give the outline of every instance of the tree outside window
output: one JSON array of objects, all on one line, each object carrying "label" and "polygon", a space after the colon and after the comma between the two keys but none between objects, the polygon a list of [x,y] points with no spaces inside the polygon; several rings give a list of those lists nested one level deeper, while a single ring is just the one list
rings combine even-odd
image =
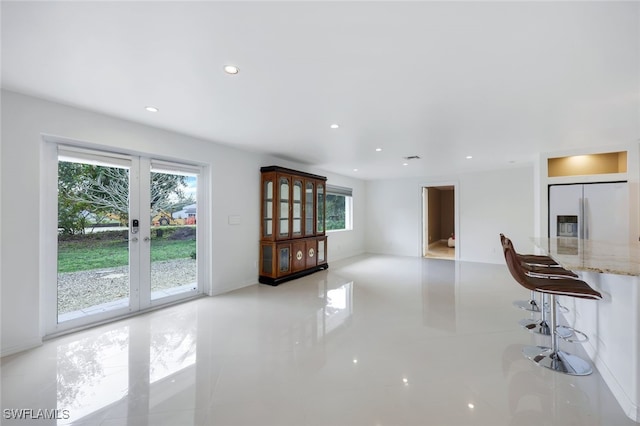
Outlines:
[{"label": "tree outside window", "polygon": [[326,207],[326,228],[328,231],[335,230],[348,230],[352,229],[352,202],[351,189],[347,188],[333,187],[327,184]]}]

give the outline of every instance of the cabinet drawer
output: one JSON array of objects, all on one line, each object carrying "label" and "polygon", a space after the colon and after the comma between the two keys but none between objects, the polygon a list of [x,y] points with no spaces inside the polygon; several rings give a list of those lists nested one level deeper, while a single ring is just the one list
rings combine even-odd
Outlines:
[{"label": "cabinet drawer", "polygon": [[306,245],[306,267],[309,268],[317,266],[317,241],[314,239],[310,240],[307,240]]},{"label": "cabinet drawer", "polygon": [[306,261],[305,257],[306,249],[306,245],[304,241],[297,241],[292,243],[292,271],[297,272],[306,269]]}]

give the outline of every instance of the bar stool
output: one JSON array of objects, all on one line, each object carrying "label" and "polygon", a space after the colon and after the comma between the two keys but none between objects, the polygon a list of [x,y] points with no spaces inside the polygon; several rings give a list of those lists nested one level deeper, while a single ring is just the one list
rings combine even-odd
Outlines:
[{"label": "bar stool", "polygon": [[[526,255],[521,255],[517,253],[513,245],[512,241],[502,234],[500,234],[501,243],[503,247],[503,251],[507,248],[511,249],[515,254],[526,274],[533,277],[544,278],[552,277],[555,278],[578,278],[577,274],[572,271],[563,268],[558,264],[550,256]],[[519,321],[520,326],[536,334],[551,335],[551,331],[546,316],[548,308],[544,302],[544,294],[540,293],[540,305],[535,301],[536,292],[532,290],[530,301],[515,301],[514,305],[523,309],[535,312],[541,313],[541,318],[538,320],[531,318],[526,318]],[[560,327],[559,333],[562,338],[572,341],[586,341],[586,335],[576,330],[566,327]],[[555,266],[551,267],[542,263],[532,264],[522,261],[524,259],[532,260],[536,258],[545,263],[554,262]],[[582,339],[569,340],[578,333],[585,337]],[[566,313],[568,309],[560,305],[560,308]],[[529,305],[529,310],[525,307]]]},{"label": "bar stool", "polygon": [[[574,279],[578,278],[577,274],[569,270],[563,268],[559,265],[553,268],[533,267],[528,264],[520,262],[520,266],[524,271],[525,275],[535,278]],[[542,308],[537,312],[541,313],[541,319],[526,318],[519,321],[520,326],[533,333],[549,336],[553,335],[552,334],[550,325],[547,319],[548,304],[544,303],[545,293],[540,293],[540,305]],[[585,334],[573,328],[565,326],[556,326],[555,333],[565,340],[571,342],[584,342],[589,339]],[[515,254],[517,259],[521,261],[522,257],[515,250],[512,241],[501,233],[501,241],[506,260],[506,249],[510,250]],[[568,313],[568,309],[561,305],[556,301],[556,309],[560,309]],[[535,298],[536,292],[532,290],[533,298]]]},{"label": "bar stool", "polygon": [[537,346],[526,346],[523,350],[524,356],[541,366],[556,371],[571,375],[591,375],[592,369],[589,363],[577,356],[560,350],[558,342],[556,298],[559,295],[595,300],[602,300],[602,294],[590,287],[587,283],[581,280],[568,278],[542,278],[527,276],[509,240],[505,238],[503,248],[508,269],[515,280],[527,289],[549,295],[550,299],[550,322],[549,327],[552,333],[551,347]]},{"label": "bar stool", "polygon": [[[552,258],[544,255],[520,254],[516,252],[518,259],[523,263],[523,267],[532,273],[567,275],[572,276],[577,278],[577,275],[571,271],[565,269]],[[540,304],[536,300],[536,293],[531,290],[531,295],[529,300],[518,300],[513,302],[513,305],[523,310],[534,312],[542,312],[540,305],[542,305],[542,296]],[[500,233],[501,244],[504,245],[506,236]]]}]

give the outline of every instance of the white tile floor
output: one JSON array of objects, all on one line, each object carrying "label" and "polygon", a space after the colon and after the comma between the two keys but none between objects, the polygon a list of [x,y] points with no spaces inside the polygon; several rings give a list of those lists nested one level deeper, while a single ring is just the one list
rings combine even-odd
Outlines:
[{"label": "white tile floor", "polygon": [[[1,359],[3,425],[56,424],[44,421],[6,420],[6,409],[59,409],[59,424],[104,425],[456,425],[638,425],[626,417],[597,372],[587,377],[564,376],[536,366],[521,355],[522,345],[546,342],[520,329],[516,322],[527,314],[512,307],[512,300],[526,298],[529,293],[513,282],[504,266],[428,259],[379,256],[363,256],[332,264],[329,269],[276,287],[257,285],[217,297],[209,297],[48,341],[37,349]],[[563,349],[582,354],[575,344],[562,343]]]}]

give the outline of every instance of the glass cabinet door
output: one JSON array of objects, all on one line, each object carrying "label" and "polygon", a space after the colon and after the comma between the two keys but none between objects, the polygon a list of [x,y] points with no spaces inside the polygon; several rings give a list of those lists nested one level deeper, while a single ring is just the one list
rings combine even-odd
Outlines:
[{"label": "glass cabinet door", "polygon": [[325,254],[326,250],[325,245],[325,239],[320,239],[322,240],[318,240],[317,253],[317,260],[318,264],[326,262],[325,261]]},{"label": "glass cabinet door", "polygon": [[292,233],[294,237],[302,236],[302,198],[303,184],[301,180],[293,180],[292,203]]},{"label": "glass cabinet door", "polygon": [[261,257],[262,255],[261,264],[261,273],[268,275],[273,275],[273,263],[274,247],[270,244],[262,244],[261,247]]},{"label": "glass cabinet door", "polygon": [[290,270],[290,245],[284,246],[278,246],[278,268],[279,274],[288,273]]},{"label": "glass cabinet door", "polygon": [[305,193],[305,223],[304,232],[305,236],[310,236],[314,235],[314,203],[315,199],[314,190],[314,182],[306,182]]},{"label": "glass cabinet door", "polygon": [[278,204],[278,216],[279,220],[278,237],[281,238],[287,238],[290,236],[289,225],[289,218],[290,200],[289,195],[290,181],[288,177],[279,177],[278,182],[279,187],[278,192],[279,201]]},{"label": "glass cabinet door", "polygon": [[317,218],[316,233],[325,233],[325,207],[324,188],[324,184],[317,184]]},{"label": "glass cabinet door", "polygon": [[264,196],[263,203],[263,237],[272,237],[273,233],[273,204],[274,182],[271,180],[265,180],[263,184],[264,185],[263,192]]}]

